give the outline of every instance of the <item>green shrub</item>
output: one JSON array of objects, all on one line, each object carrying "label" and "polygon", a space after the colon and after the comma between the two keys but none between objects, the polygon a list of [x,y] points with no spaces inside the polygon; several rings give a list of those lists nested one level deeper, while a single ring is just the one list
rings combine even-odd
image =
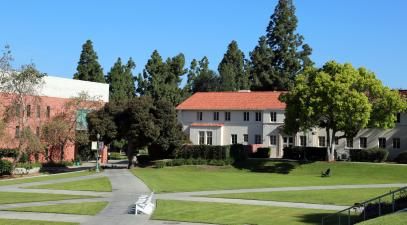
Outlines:
[{"label": "green shrub", "polygon": [[15,159],[17,155],[17,150],[15,149],[0,149],[0,159],[5,158],[11,158]]},{"label": "green shrub", "polygon": [[389,153],[388,152],[386,149],[383,149],[375,147],[376,148],[366,149],[351,149],[350,152],[350,157],[351,161],[368,162],[384,162],[387,158]]},{"label": "green shrub", "polygon": [[237,144],[230,146],[230,154],[231,158],[235,161],[243,161],[247,160],[248,156],[248,151],[249,153],[248,147],[247,145]]},{"label": "green shrub", "polygon": [[69,161],[63,161],[57,162],[49,161],[51,162],[42,163],[42,167],[45,168],[53,168],[62,167],[73,166],[73,162]]},{"label": "green shrub", "polygon": [[43,165],[40,163],[17,163],[16,166],[16,168],[24,168],[28,170],[36,167],[40,167]]},{"label": "green shrub", "polygon": [[149,155],[138,155],[137,158],[137,162],[142,165],[148,164],[150,162],[150,158]]},{"label": "green shrub", "polygon": [[156,163],[154,164],[156,168],[163,168],[169,164],[166,164],[170,162],[163,160],[158,160],[154,162]]},{"label": "green shrub", "polygon": [[263,147],[262,148],[258,148],[256,152],[251,155],[252,158],[270,158],[271,150],[271,148]]},{"label": "green shrub", "polygon": [[305,147],[294,146],[290,147],[285,147],[283,150],[283,157],[284,159],[303,160],[320,161],[324,161],[326,160],[327,152],[326,147]]},{"label": "green shrub", "polygon": [[124,155],[121,155],[121,153],[117,152],[110,152],[110,154],[109,159],[114,160],[118,160],[125,159],[128,158]]},{"label": "green shrub", "polygon": [[29,155],[28,154],[24,152],[21,156],[18,162],[21,163],[25,163],[29,162]]},{"label": "green shrub", "polygon": [[207,160],[211,160],[213,159],[220,160],[224,160],[230,157],[230,146],[221,146],[201,145],[184,145],[183,147],[175,151],[175,158],[182,158],[187,159],[191,158],[195,159],[199,158],[203,158]]},{"label": "green shrub", "polygon": [[0,160],[0,176],[5,175],[10,175],[12,171],[12,163],[10,161],[6,160]]},{"label": "green shrub", "polygon": [[407,151],[400,153],[394,160],[395,162],[400,163],[407,164]]}]

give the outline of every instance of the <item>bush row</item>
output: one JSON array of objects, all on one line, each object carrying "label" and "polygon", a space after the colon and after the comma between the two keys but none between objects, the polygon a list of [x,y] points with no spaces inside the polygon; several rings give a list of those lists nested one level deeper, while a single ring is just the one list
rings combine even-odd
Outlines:
[{"label": "bush row", "polygon": [[301,160],[321,161],[325,161],[326,160],[327,152],[326,148],[312,147],[305,147],[294,146],[290,147],[285,147],[283,151],[284,151],[283,156],[284,159]]},{"label": "bush row", "polygon": [[48,161],[50,162],[42,163],[42,167],[46,168],[50,168],[61,167],[73,166],[74,162],[70,161],[62,161],[58,162]]},{"label": "bush row", "polygon": [[0,149],[0,159],[5,158],[16,158],[17,156],[17,150],[15,149]]},{"label": "bush row", "polygon": [[124,155],[120,155],[122,154],[119,152],[110,152],[109,159],[116,160],[126,159],[128,158]]},{"label": "bush row", "polygon": [[230,146],[222,146],[200,145],[184,145],[183,147],[176,151],[175,152],[175,158],[182,158],[186,159],[191,158],[198,159],[196,158],[201,158],[209,160],[225,160],[229,158],[230,156]]},{"label": "bush row", "polygon": [[394,160],[395,162],[400,163],[407,164],[407,151],[400,153]]},{"label": "bush row", "polygon": [[178,159],[173,159],[161,160],[155,161],[155,167],[160,168],[175,166],[190,165],[205,165],[222,166],[229,165],[233,163],[233,161],[231,158],[224,160],[219,160],[211,159],[213,160],[208,160],[201,158],[190,158],[186,159],[180,158],[176,158]]},{"label": "bush row", "polygon": [[377,148],[376,146],[376,148],[364,149],[351,149],[350,152],[350,159],[351,161],[364,162],[383,162],[388,159],[387,158],[389,153],[386,149]]},{"label": "bush row", "polygon": [[256,152],[253,153],[249,156],[252,158],[270,158],[271,150],[270,148],[264,147],[260,147],[262,148],[258,148]]},{"label": "bush row", "polygon": [[12,163],[10,161],[6,160],[0,160],[0,176],[5,175],[10,175],[12,171]]}]

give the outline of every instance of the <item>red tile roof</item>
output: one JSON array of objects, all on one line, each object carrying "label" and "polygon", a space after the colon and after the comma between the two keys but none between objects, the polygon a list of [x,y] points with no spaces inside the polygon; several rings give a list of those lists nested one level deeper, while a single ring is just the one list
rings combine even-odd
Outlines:
[{"label": "red tile roof", "polygon": [[407,98],[407,90],[399,90],[400,95]]},{"label": "red tile roof", "polygon": [[285,109],[286,105],[279,100],[279,96],[284,92],[270,91],[263,92],[198,92],[193,95],[180,104],[175,108],[178,110],[253,110],[276,109]]},{"label": "red tile roof", "polygon": [[222,123],[192,123],[191,126],[194,127],[221,127],[225,125]]}]

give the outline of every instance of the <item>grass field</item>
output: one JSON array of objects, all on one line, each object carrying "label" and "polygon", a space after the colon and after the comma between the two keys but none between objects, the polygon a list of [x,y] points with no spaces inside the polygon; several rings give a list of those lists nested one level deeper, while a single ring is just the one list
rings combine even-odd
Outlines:
[{"label": "grass field", "polygon": [[[369,164],[338,162],[334,163],[318,162],[303,164],[292,162],[251,161],[251,163],[238,168],[231,167],[189,166],[159,168],[137,168],[131,171],[142,180],[155,192],[174,192],[208,190],[234,189],[251,188],[322,185],[352,184],[404,183],[407,183],[407,167],[405,166],[378,164]],[[325,171],[328,167],[331,169],[331,177],[323,178],[320,177],[321,171]]]},{"label": "grass field", "polygon": [[72,199],[91,198],[95,198],[95,196],[75,195],[56,194],[40,193],[33,193],[11,192],[0,192],[0,204],[22,203],[27,202],[31,202],[52,201],[61,200]]},{"label": "grass field", "polygon": [[285,224],[290,225],[299,225],[316,224],[320,222],[322,216],[332,212],[332,211],[317,210],[276,207],[246,205],[230,204],[217,203],[191,202],[181,201],[159,200],[157,203],[157,207],[151,219],[166,220],[173,220],[177,221],[196,222],[219,224],[229,224],[240,225],[238,224],[277,225]]},{"label": "grass field", "polygon": [[112,190],[111,184],[109,179],[106,177],[99,177],[101,178],[96,178],[84,180],[75,181],[58,183],[52,184],[41,185],[25,187],[25,188],[46,189],[68,190],[85,191],[109,192],[113,191]]},{"label": "grass field", "polygon": [[60,204],[43,206],[27,207],[23,207],[11,208],[5,210],[7,211],[31,212],[50,213],[74,214],[83,215],[95,215],[107,206],[108,202],[85,202],[81,203],[76,203]]},{"label": "grass field", "polygon": [[407,223],[407,212],[400,212],[402,213],[397,213],[381,217],[378,218],[365,221],[366,222],[359,223],[356,225],[406,225]]},{"label": "grass field", "polygon": [[61,222],[45,221],[31,220],[27,220],[9,219],[0,219],[0,224],[5,225],[79,225],[79,223]]},{"label": "grass field", "polygon": [[358,202],[362,202],[374,197],[384,194],[388,192],[398,188],[367,188],[363,189],[346,189],[324,190],[289,191],[264,192],[250,193],[241,193],[225,194],[209,195],[208,197],[226,198],[241,199],[250,199],[259,200],[274,201],[295,202],[339,205],[350,206]]},{"label": "grass field", "polygon": [[95,173],[91,171],[80,171],[82,172],[65,173],[53,175],[41,176],[27,178],[7,179],[0,179],[0,186],[11,185],[24,183],[37,182],[41,181],[54,180],[59,179],[76,177],[88,175]]}]

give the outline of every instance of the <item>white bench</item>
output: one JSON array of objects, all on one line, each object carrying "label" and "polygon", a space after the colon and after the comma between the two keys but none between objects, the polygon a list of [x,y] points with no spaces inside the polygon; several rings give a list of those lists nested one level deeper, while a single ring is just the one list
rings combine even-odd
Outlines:
[{"label": "white bench", "polygon": [[149,195],[143,195],[139,196],[138,200],[135,202],[133,207],[134,209],[134,214],[136,215],[142,213],[149,215],[151,215],[155,207],[155,205],[153,202],[154,191]]}]

